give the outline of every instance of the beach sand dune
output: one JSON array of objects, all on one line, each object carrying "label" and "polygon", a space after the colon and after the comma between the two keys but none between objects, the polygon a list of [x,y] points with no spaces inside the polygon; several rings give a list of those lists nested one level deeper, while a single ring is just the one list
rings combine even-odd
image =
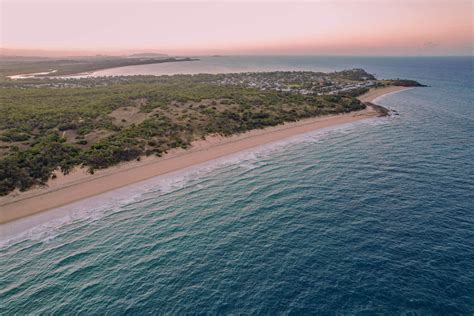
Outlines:
[{"label": "beach sand dune", "polygon": [[[59,173],[57,178],[50,181],[46,187],[33,189],[26,192],[17,192],[0,198],[0,224],[2,224],[43,211],[58,207],[119,188],[157,176],[169,173],[224,156],[306,132],[352,122],[363,119],[376,117],[380,114],[375,108],[368,106],[365,110],[344,114],[313,118],[259,130],[255,130],[229,137],[211,136],[205,139],[193,142],[191,148],[186,150],[174,150],[161,157],[145,157],[140,160],[121,164],[115,167],[97,171],[94,175],[87,174],[86,170],[77,168],[66,177]],[[372,102],[379,96],[407,89],[403,87],[387,87],[370,91],[358,98],[363,102]]]}]

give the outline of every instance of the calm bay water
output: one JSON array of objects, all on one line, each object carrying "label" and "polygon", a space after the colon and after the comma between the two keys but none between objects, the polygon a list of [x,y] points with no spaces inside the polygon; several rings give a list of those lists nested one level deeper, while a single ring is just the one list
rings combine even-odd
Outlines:
[{"label": "calm bay water", "polygon": [[[53,220],[0,245],[0,315],[34,313],[134,314],[157,313],[224,313],[247,314],[299,313],[382,314],[474,314],[474,111],[472,58],[345,58],[295,57],[222,57],[211,59],[215,66],[193,64],[190,73],[230,69],[236,71],[288,69],[327,70],[361,67],[383,78],[406,78],[418,80],[431,87],[413,89],[379,99],[379,103],[399,111],[399,116],[362,122],[300,136],[167,177],[162,177],[91,202],[71,206],[65,218]],[[165,73],[154,65],[122,68],[123,73]],[[184,63],[173,63],[165,67],[179,67],[173,72],[183,72]]]}]

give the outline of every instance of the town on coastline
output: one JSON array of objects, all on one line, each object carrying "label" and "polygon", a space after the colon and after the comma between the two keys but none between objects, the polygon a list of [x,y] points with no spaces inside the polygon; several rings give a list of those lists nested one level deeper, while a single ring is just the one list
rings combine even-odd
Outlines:
[{"label": "town on coastline", "polygon": [[418,82],[410,80],[379,80],[361,68],[328,73],[305,71],[288,71],[162,76],[133,76],[66,78],[58,76],[12,80],[4,77],[0,83],[0,195],[6,195],[15,190],[23,191],[46,184],[60,172],[66,174],[77,167],[85,167],[90,173],[127,161],[136,160],[143,156],[160,156],[175,148],[189,148],[192,142],[213,135],[227,136],[313,117],[363,110],[367,105],[356,98],[373,88],[392,86],[421,86]]}]

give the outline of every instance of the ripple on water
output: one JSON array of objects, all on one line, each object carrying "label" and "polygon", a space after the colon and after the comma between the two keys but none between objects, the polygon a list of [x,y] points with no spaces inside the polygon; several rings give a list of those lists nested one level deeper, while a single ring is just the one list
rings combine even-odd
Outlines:
[{"label": "ripple on water", "polygon": [[[0,314],[90,314],[205,313],[266,314],[283,313],[306,314],[472,314],[474,310],[474,218],[473,214],[474,196],[474,127],[471,120],[463,120],[461,113],[472,113],[470,86],[459,87],[459,80],[445,81],[441,87],[436,78],[443,76],[459,78],[462,68],[456,73],[437,72],[437,68],[381,67],[372,72],[385,72],[388,77],[424,77],[433,88],[411,90],[389,96],[379,101],[400,112],[399,118],[364,121],[334,129],[306,134],[165,177],[157,178],[112,194],[103,199],[94,200],[63,211],[66,216],[30,229],[0,247]],[[444,85],[452,85],[454,94]]]}]

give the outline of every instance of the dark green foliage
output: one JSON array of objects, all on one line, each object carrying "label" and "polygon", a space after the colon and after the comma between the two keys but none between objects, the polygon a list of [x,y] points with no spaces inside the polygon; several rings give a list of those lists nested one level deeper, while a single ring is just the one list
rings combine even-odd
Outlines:
[{"label": "dark green foliage", "polygon": [[361,88],[353,89],[339,94],[341,95],[353,97],[356,97],[361,95],[369,91],[369,88],[365,87],[363,88]]},{"label": "dark green foliage", "polygon": [[353,69],[349,70],[346,70],[335,72],[334,75],[339,78],[343,78],[344,79],[357,81],[372,80],[376,80],[376,79],[373,75],[368,73],[363,69]]},{"label": "dark green foliage", "polygon": [[29,139],[30,137],[27,133],[19,132],[13,131],[15,130],[11,130],[4,133],[4,134],[0,136],[0,140],[7,142],[16,142],[25,141]]},{"label": "dark green foliage", "polygon": [[[84,166],[92,172],[97,169],[106,168],[124,161],[139,159],[143,155],[161,155],[173,148],[187,148],[193,140],[202,138],[211,133],[229,135],[315,116],[347,112],[361,109],[366,107],[350,95],[315,96],[269,90],[265,91],[238,86],[221,86],[208,83],[221,75],[200,75],[196,76],[146,77],[126,78],[127,82],[110,84],[106,86],[97,85],[89,88],[46,88],[37,86],[33,88],[1,88],[0,101],[0,133],[2,142],[17,142],[28,141],[28,143],[16,143],[0,155],[0,195],[7,194],[15,189],[26,190],[32,186],[45,184],[57,169],[67,174],[74,166]],[[110,114],[121,107],[135,107],[140,114],[146,114],[145,119],[134,122],[130,119],[114,119]],[[99,78],[98,83],[106,79]],[[86,83],[94,79],[86,79]],[[73,135],[71,139],[66,135]]]},{"label": "dark green foliage", "polygon": [[55,132],[38,139],[32,146],[25,150],[16,150],[12,152],[5,158],[0,161],[0,195],[6,194],[12,190],[17,188],[23,191],[34,185],[38,185],[45,184],[51,175],[53,171],[59,168],[63,173],[67,174],[78,162],[79,149],[65,143]]},{"label": "dark green foliage", "polygon": [[418,82],[414,80],[400,79],[394,79],[392,80],[387,80],[387,81],[390,85],[408,87],[425,87],[425,85],[421,84]]}]

